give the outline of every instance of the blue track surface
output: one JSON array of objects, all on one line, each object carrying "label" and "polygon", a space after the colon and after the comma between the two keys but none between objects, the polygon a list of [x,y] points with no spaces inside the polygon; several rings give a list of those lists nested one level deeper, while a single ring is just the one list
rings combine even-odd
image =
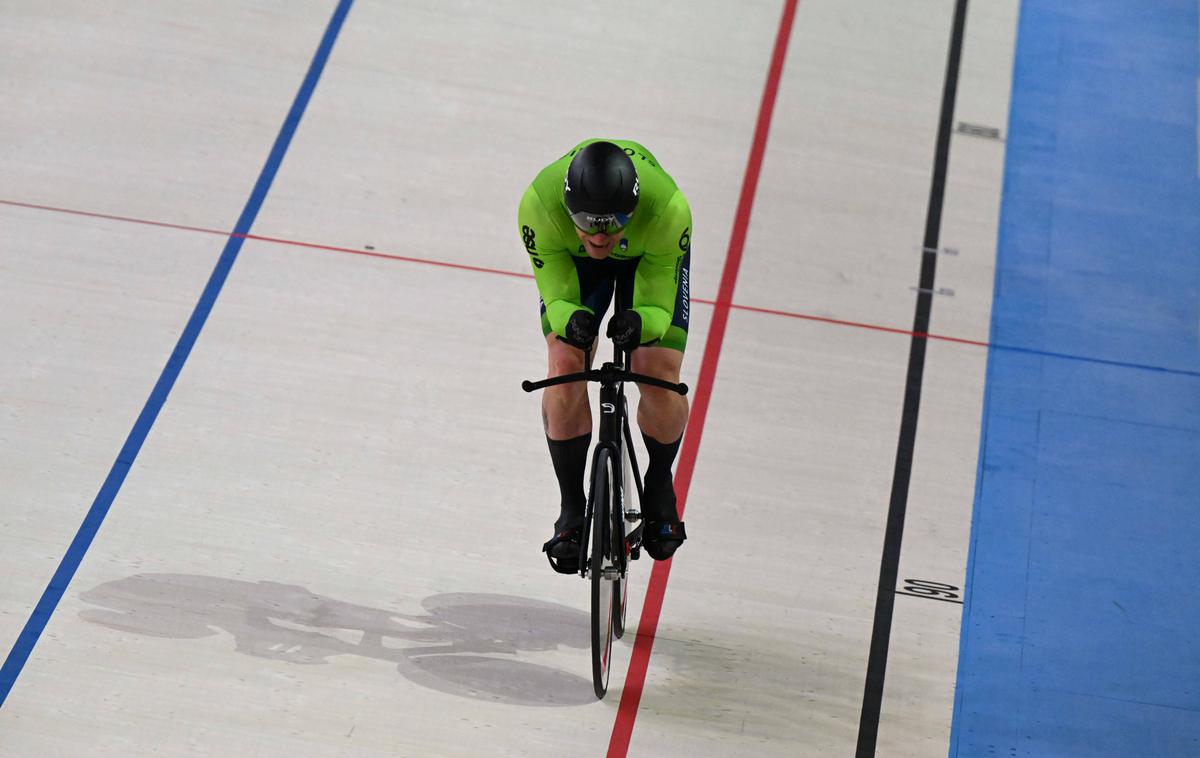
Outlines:
[{"label": "blue track surface", "polygon": [[1194,0],[1026,0],[1022,8],[1015,65],[992,324],[992,342],[1021,350],[994,349],[990,354],[950,756],[1200,756],[1200,250],[1200,183],[1197,154],[1198,3]]}]

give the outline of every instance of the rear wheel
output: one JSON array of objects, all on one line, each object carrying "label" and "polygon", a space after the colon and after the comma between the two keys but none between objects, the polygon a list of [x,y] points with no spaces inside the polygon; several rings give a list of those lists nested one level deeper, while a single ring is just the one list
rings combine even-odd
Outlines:
[{"label": "rear wheel", "polygon": [[612,516],[614,505],[613,463],[608,449],[599,451],[593,470],[593,493],[594,501],[592,515],[591,553],[589,559],[589,570],[591,589],[591,646],[594,690],[598,698],[603,698],[607,690],[612,658],[613,629],[618,583],[612,580],[615,570],[612,537]]}]

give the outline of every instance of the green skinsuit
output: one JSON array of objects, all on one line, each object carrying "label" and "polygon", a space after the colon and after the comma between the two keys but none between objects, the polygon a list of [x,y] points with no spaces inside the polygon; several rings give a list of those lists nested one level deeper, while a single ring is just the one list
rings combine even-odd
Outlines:
[{"label": "green skinsuit", "polygon": [[525,192],[519,206],[518,227],[531,263],[542,302],[543,334],[562,334],[572,313],[583,308],[601,318],[614,282],[625,307],[632,307],[642,318],[641,344],[652,344],[684,351],[689,315],[689,280],[691,213],[686,198],[647,148],[629,140],[606,140],[623,148],[633,162],[639,181],[639,201],[622,237],[607,260],[598,261],[587,257],[563,200],[564,180],[572,157],[595,139],[586,140],[541,171]]}]

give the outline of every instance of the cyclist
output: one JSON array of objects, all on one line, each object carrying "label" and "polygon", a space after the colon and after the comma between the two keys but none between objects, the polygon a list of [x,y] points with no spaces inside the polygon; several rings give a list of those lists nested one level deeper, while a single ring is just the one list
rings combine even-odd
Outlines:
[{"label": "cyclist", "polygon": [[[623,349],[631,351],[632,371],[678,383],[688,329],[691,214],[686,198],[648,150],[634,141],[588,139],[538,173],[519,204],[518,224],[540,294],[542,330],[546,340],[550,377],[582,371],[585,351],[592,348],[615,290],[622,309],[611,317],[605,334]],[[556,571],[573,574],[578,564],[582,519],[585,506],[584,479],[593,423],[585,383],[573,383],[545,389],[542,400],[544,427],[561,498],[553,537],[544,546]],[[645,479],[643,546],[655,560],[667,560],[687,537],[677,512],[671,470],[688,416],[687,398],[666,390],[641,385],[636,418],[649,454]]]}]

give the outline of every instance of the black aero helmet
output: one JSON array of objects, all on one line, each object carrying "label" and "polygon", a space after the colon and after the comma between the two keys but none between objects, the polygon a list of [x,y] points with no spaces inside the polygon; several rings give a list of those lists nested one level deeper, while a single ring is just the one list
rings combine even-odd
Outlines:
[{"label": "black aero helmet", "polygon": [[628,223],[638,202],[639,182],[632,161],[622,148],[610,142],[599,141],[589,144],[574,156],[568,168],[564,186],[564,201],[574,223],[582,231],[591,234],[603,231],[615,231]]}]

